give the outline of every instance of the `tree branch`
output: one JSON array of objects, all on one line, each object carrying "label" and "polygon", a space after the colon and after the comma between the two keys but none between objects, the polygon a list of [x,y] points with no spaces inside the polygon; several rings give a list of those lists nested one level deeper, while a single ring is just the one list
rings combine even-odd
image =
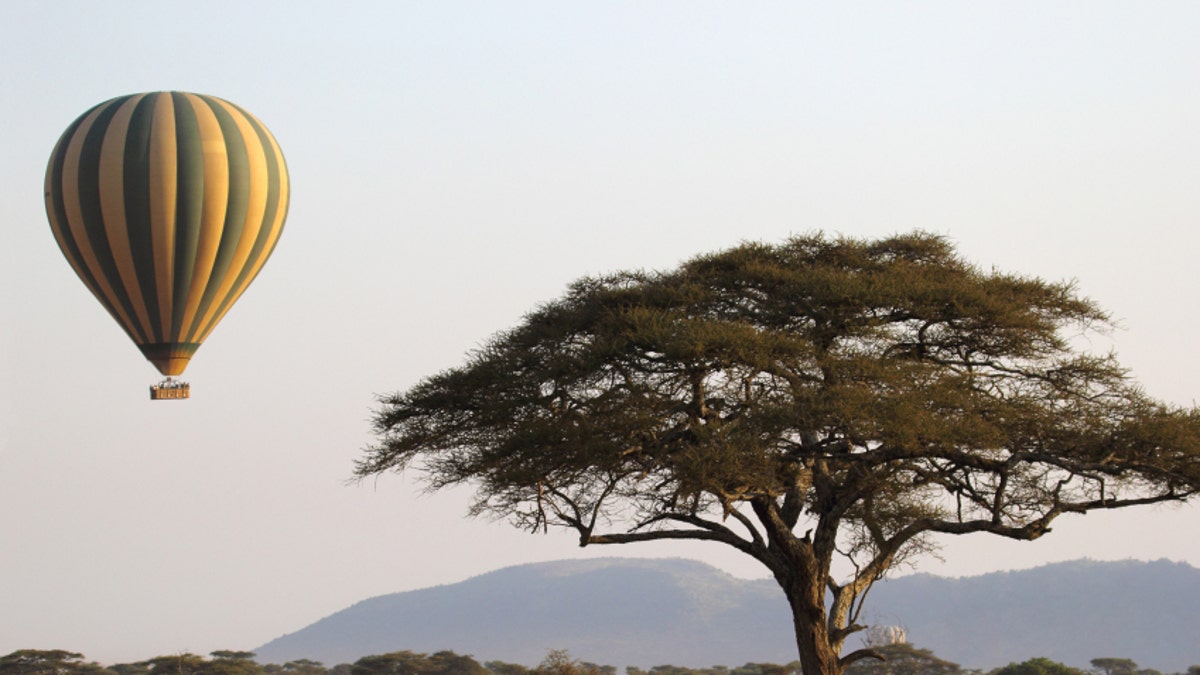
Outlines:
[{"label": "tree branch", "polygon": [[876,650],[869,648],[862,648],[848,654],[839,659],[839,664],[843,669],[852,664],[860,660],[867,658],[872,658],[884,662],[888,660]]}]

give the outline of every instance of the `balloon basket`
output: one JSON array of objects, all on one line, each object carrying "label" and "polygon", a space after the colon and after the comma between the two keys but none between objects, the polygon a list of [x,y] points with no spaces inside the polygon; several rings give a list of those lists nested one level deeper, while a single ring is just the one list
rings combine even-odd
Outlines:
[{"label": "balloon basket", "polygon": [[150,396],[151,400],[171,400],[188,399],[190,396],[190,385],[185,382],[178,381],[169,377],[156,385],[150,385]]}]

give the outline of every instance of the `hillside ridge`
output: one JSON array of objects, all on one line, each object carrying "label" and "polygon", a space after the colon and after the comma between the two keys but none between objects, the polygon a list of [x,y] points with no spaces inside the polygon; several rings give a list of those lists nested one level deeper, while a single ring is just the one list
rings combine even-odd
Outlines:
[{"label": "hillside ridge", "polygon": [[[575,658],[602,664],[650,666],[667,664],[695,667],[763,662],[787,663],[795,658],[790,617],[783,595],[772,579],[744,580],[698,561],[681,558],[629,558],[613,557],[531,563],[495,569],[455,583],[370,597],[254,649],[260,661],[279,663],[307,657],[330,665],[353,662],[362,656],[406,649],[426,653],[446,649],[488,660],[536,665],[550,649],[568,649]],[[966,667],[987,669],[1041,655],[1081,668],[1100,655],[1132,658],[1142,667],[1177,673],[1200,660],[1200,569],[1173,561],[1098,561],[1082,559],[967,577],[944,577],[924,572],[882,581],[872,591],[865,618],[871,622],[903,625],[913,643]]]}]

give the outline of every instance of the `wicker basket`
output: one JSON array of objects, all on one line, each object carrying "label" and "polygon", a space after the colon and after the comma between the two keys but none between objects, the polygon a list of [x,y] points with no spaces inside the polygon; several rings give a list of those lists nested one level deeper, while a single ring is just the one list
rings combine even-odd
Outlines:
[{"label": "wicker basket", "polygon": [[190,396],[190,385],[186,383],[170,381],[150,386],[150,396],[151,400],[171,400],[188,399]]}]

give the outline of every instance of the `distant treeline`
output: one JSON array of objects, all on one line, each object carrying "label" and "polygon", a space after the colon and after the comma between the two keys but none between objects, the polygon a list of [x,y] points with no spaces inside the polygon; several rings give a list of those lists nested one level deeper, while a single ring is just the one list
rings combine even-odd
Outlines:
[{"label": "distant treeline", "polygon": [[[541,663],[533,667],[499,661],[480,662],[471,656],[442,650],[431,654],[401,651],[363,657],[353,663],[345,663],[328,667],[317,661],[303,659],[280,664],[259,664],[253,652],[223,650],[213,652],[207,657],[186,653],[106,666],[85,659],[83,654],[62,650],[28,650],[19,650],[0,658],[0,675],[617,675],[618,668],[574,659],[566,650],[551,650]],[[1200,665],[1192,665],[1185,672],[1168,674],[1152,669],[1141,669],[1130,659],[1107,657],[1092,658],[1090,669],[1077,668],[1039,657],[988,671],[965,669],[954,663],[937,658],[931,651],[901,643],[874,647],[885,660],[863,659],[846,668],[845,675],[1200,675]],[[717,666],[696,669],[662,664],[646,669],[631,666],[625,667],[626,675],[800,675],[799,662],[784,663],[748,663],[739,667]]]}]

